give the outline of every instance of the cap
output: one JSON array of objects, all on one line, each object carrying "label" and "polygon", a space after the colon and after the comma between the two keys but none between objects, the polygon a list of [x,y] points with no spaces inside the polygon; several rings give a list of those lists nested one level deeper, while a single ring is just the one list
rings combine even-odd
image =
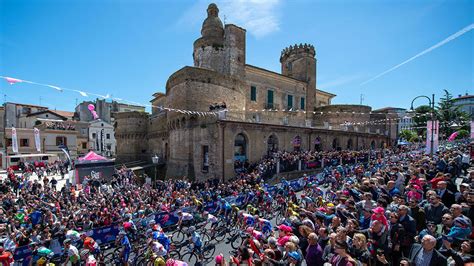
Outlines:
[{"label": "cap", "polygon": [[65,239],[63,242],[64,245],[72,243],[71,242],[71,240],[69,239]]},{"label": "cap", "polygon": [[283,224],[279,226],[278,225],[278,229],[285,232],[292,232],[292,228],[289,226]]},{"label": "cap", "polygon": [[463,225],[461,226],[465,226],[469,225],[469,224],[468,220],[463,217],[458,217],[454,219],[454,223],[457,223]]},{"label": "cap", "polygon": [[291,258],[296,259],[294,260],[300,261],[301,259],[301,257],[299,253],[295,251],[292,251],[288,253],[288,256]]},{"label": "cap", "polygon": [[384,214],[385,212],[384,208],[380,207],[377,207],[373,209],[373,212],[376,213],[380,214]]},{"label": "cap", "polygon": [[223,261],[223,256],[224,255],[220,254],[216,256],[215,259],[215,263],[217,264],[221,264]]}]

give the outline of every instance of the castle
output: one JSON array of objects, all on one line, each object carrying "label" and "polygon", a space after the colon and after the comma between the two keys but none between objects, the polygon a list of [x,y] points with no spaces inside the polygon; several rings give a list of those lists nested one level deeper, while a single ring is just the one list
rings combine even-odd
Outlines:
[{"label": "castle", "polygon": [[[307,44],[294,45],[284,49],[280,56],[281,74],[254,66],[246,64],[246,30],[232,24],[223,25],[218,15],[220,9],[214,4],[210,4],[207,10],[207,17],[202,24],[201,37],[194,42],[193,56],[194,66],[185,66],[170,76],[166,85],[166,93],[156,92],[152,101],[152,115],[136,112],[119,113],[116,117],[117,156],[119,161],[150,160],[155,153],[165,160],[167,177],[180,177],[185,176],[199,180],[211,178],[229,178],[234,176],[234,164],[235,160],[254,162],[260,160],[265,155],[274,150],[316,149],[320,150],[345,149],[359,149],[380,147],[389,142],[386,130],[356,129],[338,128],[337,124],[348,119],[342,112],[336,116],[336,109],[341,108],[351,110],[362,108],[367,114],[363,119],[370,120],[370,107],[360,106],[331,105],[331,99],[336,95],[316,89],[317,67],[316,52],[314,46]],[[203,112],[208,112],[210,107],[216,103],[225,103],[228,111],[217,116],[205,116],[184,114],[179,112],[166,112],[157,106]],[[334,126],[323,125],[325,107],[334,111],[330,121],[335,121]]]}]

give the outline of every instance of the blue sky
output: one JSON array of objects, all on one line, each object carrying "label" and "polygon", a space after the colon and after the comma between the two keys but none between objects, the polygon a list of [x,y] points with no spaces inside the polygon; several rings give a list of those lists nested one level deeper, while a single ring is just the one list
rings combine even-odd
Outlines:
[{"label": "blue sky", "polygon": [[[334,103],[359,103],[361,94],[365,95],[363,103],[378,108],[387,106],[408,107],[412,98],[418,95],[435,93],[439,97],[445,88],[455,95],[474,92],[474,29],[379,78],[362,85],[366,81],[425,50],[474,22],[474,1],[392,1],[366,0],[360,1],[262,0],[215,1],[219,7],[221,20],[247,28],[247,63],[280,72],[279,56],[282,49],[294,43],[311,43],[316,47],[318,64],[317,75],[317,88],[337,94]],[[186,65],[192,65],[192,43],[199,37],[201,24],[206,15],[206,8],[210,1],[104,0],[100,1],[52,0],[0,0],[0,75],[13,77],[116,97],[147,104],[154,92],[164,91],[167,78],[174,72]],[[35,104],[41,104],[61,110],[73,110],[75,102],[92,99],[67,91],[61,93],[51,89],[23,83],[12,85],[0,80],[0,94],[7,94],[6,100]]]}]

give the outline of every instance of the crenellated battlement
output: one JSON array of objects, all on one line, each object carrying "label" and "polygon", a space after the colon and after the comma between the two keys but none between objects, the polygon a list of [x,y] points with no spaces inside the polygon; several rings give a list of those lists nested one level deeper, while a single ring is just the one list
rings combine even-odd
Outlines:
[{"label": "crenellated battlement", "polygon": [[305,55],[313,57],[315,56],[315,49],[313,45],[307,43],[303,44],[300,43],[298,46],[298,44],[292,45],[282,50],[280,60],[281,61],[290,56],[291,55]]}]

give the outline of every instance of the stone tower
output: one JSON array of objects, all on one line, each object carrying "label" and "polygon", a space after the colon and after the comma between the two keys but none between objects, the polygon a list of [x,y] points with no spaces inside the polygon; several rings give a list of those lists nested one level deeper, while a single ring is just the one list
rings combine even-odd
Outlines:
[{"label": "stone tower", "polygon": [[222,21],[219,19],[218,14],[219,10],[215,4],[209,4],[207,11],[207,18],[204,20],[201,31],[201,37],[194,42],[194,50],[193,52],[194,66],[213,70],[221,73],[225,73],[225,63],[224,34],[224,27]]},{"label": "stone tower", "polygon": [[246,30],[232,24],[223,25],[218,15],[219,11],[218,7],[213,3],[208,6],[207,13],[208,17],[204,20],[201,31],[201,37],[194,42],[194,50],[193,52],[194,66],[213,70],[222,74],[231,75],[242,80],[245,75]]},{"label": "stone tower", "polygon": [[307,118],[311,117],[313,110],[316,105],[316,68],[315,47],[309,44],[300,44],[286,48],[282,51],[280,59],[282,71],[282,75],[297,79],[307,83],[306,100],[306,104],[305,108],[307,112],[306,114]]}]

